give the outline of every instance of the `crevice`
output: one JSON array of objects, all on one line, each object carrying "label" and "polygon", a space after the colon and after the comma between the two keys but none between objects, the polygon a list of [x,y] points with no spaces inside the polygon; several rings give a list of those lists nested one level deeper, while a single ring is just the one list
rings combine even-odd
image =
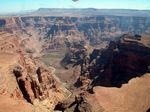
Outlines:
[{"label": "crevice", "polygon": [[30,96],[27,91],[25,87],[25,82],[23,80],[19,80],[18,83],[20,89],[25,99],[30,103],[32,103],[31,98],[30,100]]},{"label": "crevice", "polygon": [[13,70],[15,71],[13,71],[17,81],[19,87],[21,91],[24,98],[25,100],[26,98],[27,102],[32,103],[31,99],[30,98],[30,94],[29,96],[28,92],[25,87],[25,81],[20,77],[22,76],[21,72],[17,71]]}]

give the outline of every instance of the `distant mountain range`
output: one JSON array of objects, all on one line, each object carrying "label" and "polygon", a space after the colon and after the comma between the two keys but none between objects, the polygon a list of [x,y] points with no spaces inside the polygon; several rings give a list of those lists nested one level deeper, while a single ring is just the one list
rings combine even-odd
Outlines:
[{"label": "distant mountain range", "polygon": [[14,12],[0,12],[0,16],[13,16],[20,15],[24,15],[35,12],[37,10],[22,10],[24,11]]},{"label": "distant mountain range", "polygon": [[34,16],[88,16],[105,15],[126,16],[137,16],[146,17],[150,17],[150,10],[145,10],[123,9],[104,9],[88,8],[38,8],[40,9],[33,11],[35,10],[29,11],[31,10],[26,11],[22,11],[17,13],[13,13],[1,14],[2,15],[12,15],[17,16],[15,15]]},{"label": "distant mountain range", "polygon": [[101,15],[111,15],[126,16],[139,16],[150,17],[150,10],[141,10],[125,9],[104,9],[88,8],[41,8],[36,11],[30,14],[41,15],[59,15],[57,16],[62,15],[69,15],[67,16],[71,15],[72,17],[72,15],[77,16],[86,16]]}]

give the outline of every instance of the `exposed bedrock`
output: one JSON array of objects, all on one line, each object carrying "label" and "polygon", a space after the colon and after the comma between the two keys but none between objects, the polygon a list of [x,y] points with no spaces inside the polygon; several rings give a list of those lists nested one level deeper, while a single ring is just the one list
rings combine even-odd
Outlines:
[{"label": "exposed bedrock", "polygon": [[141,35],[143,36],[137,35],[124,35],[116,42],[110,42],[109,46],[105,49],[98,50],[98,49],[92,50],[94,51],[90,54],[90,58],[89,63],[85,63],[85,62],[81,64],[81,68],[82,72],[80,77],[77,83],[81,83],[81,85],[86,87],[90,85],[94,86],[101,85],[99,86],[117,87],[121,87],[123,83],[128,83],[129,80],[135,77],[139,77],[143,75],[144,74],[149,72],[150,60],[150,52],[149,39],[150,39],[149,35]]},{"label": "exposed bedrock", "polygon": [[117,16],[103,16],[83,17],[62,17],[48,16],[42,17],[38,16],[35,16],[31,17],[17,17],[11,18],[1,19],[1,30],[8,30],[13,33],[19,32],[20,33],[18,36],[25,34],[31,37],[35,35],[36,32],[37,40],[41,41],[43,39],[44,43],[41,47],[41,51],[64,48],[68,47],[67,42],[79,41],[83,40],[89,42],[89,45],[96,47],[103,47],[107,45],[112,40],[117,40],[120,36],[121,35],[125,33],[138,34],[149,34],[150,32],[150,19],[149,17],[145,17]]},{"label": "exposed bedrock", "polygon": [[[37,110],[48,112],[48,111],[52,111],[55,107],[56,104],[60,101],[67,98],[67,94],[65,90],[64,89],[65,87],[62,89],[60,85],[62,83],[58,81],[54,75],[54,73],[49,69],[39,60],[35,60],[32,55],[28,54],[23,51],[21,51],[21,47],[19,46],[18,37],[15,36],[17,35],[12,35],[12,33],[9,33],[5,31],[6,32],[1,32],[0,43],[0,95],[1,99],[0,106],[3,106],[6,110],[5,109],[6,112],[10,112],[11,108],[14,106],[14,102],[16,102],[15,104],[20,111],[24,110],[20,108],[27,108],[26,112],[29,111],[29,112],[34,110],[33,109],[37,107],[38,108]],[[18,106],[18,102],[22,102],[21,105],[25,104],[25,107]],[[2,109],[4,108],[0,108],[1,111],[5,111]],[[14,101],[10,103],[9,101]],[[5,104],[7,105],[2,105]]]},{"label": "exposed bedrock", "polygon": [[[18,83],[19,86],[25,99],[30,103],[34,104],[38,103],[35,101],[41,102],[42,105],[42,102],[47,102],[47,104],[45,104],[46,108],[50,109],[50,110],[54,109],[55,105],[62,99],[66,97],[65,92],[62,91],[57,83],[56,79],[54,79],[50,71],[45,69],[41,67],[39,67],[31,76],[31,74],[27,76],[25,72],[20,70],[21,69],[14,70],[14,73],[17,79]],[[56,95],[57,93],[57,97]],[[59,96],[60,94],[60,98]]]}]

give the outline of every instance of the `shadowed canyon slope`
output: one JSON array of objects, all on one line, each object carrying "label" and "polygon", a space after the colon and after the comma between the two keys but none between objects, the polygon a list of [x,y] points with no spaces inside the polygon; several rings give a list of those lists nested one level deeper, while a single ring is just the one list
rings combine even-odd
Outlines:
[{"label": "shadowed canyon slope", "polygon": [[[80,13],[77,15],[67,14],[67,9],[63,10],[59,9],[41,9],[28,16],[1,17],[0,22],[0,99],[0,111],[10,112],[11,111],[18,112],[22,111],[26,112],[30,112],[34,111],[39,112],[43,111],[46,112],[56,110],[70,112],[101,112],[105,111],[112,112],[114,111],[119,112],[129,111],[130,112],[138,112],[136,111],[144,112],[150,108],[150,91],[149,84],[150,76],[149,78],[150,68],[150,19],[149,15],[146,15],[147,10],[140,13],[135,12],[135,15],[129,14],[127,10],[123,10],[123,15],[119,14],[119,10],[111,10],[115,12],[112,16],[110,13],[106,14],[107,10],[103,10],[101,15],[98,10],[95,9],[73,10],[75,14]],[[95,12],[92,16],[87,13],[90,10],[90,12]],[[62,11],[63,16],[57,15]],[[58,12],[58,14],[53,14],[54,12]]]},{"label": "shadowed canyon slope", "polygon": [[89,57],[85,58],[84,59],[81,64],[81,70],[82,70],[80,79],[83,86],[86,78],[92,80],[91,84],[93,85],[110,86],[121,87],[122,84],[127,82],[131,79],[135,77],[140,76],[147,72],[149,72],[150,58],[150,39],[149,35],[131,35],[125,34],[116,42],[110,42],[109,46],[107,48],[103,49],[96,49],[91,53]]}]

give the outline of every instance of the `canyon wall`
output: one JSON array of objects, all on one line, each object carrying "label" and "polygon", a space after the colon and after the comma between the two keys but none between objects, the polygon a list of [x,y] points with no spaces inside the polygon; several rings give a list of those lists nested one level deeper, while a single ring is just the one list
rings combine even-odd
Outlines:
[{"label": "canyon wall", "polygon": [[[15,35],[6,31],[2,32],[1,31],[0,38],[0,89],[1,105],[4,108],[0,108],[2,112],[5,107],[8,108],[4,111],[10,111],[14,102],[17,105],[19,105],[19,102],[22,102],[21,105],[26,105],[22,107],[27,109],[22,111],[38,111],[36,112],[43,111],[47,111],[45,112],[51,111],[54,109],[56,104],[60,101],[66,98],[67,98],[67,92],[60,86],[61,84],[62,83],[58,82],[54,76],[54,72],[48,68],[39,60],[35,60],[32,56],[32,55],[28,54],[21,50],[21,47],[19,41]],[[21,109],[21,106],[19,106],[13,111],[18,111]],[[3,101],[7,99],[8,103]],[[9,101],[14,101],[10,103],[9,102]],[[7,105],[2,105],[2,104],[6,104]]]},{"label": "canyon wall", "polygon": [[[116,42],[110,42],[109,46],[107,48],[103,49],[94,49],[92,53],[90,54],[90,58],[84,60],[81,64],[81,75],[78,81],[77,80],[77,84],[81,84],[81,85],[86,87],[90,85],[94,86],[98,86],[115,87],[121,87],[123,83],[128,83],[129,80],[135,77],[139,77],[146,73],[149,73],[150,59],[150,36],[145,34],[146,35],[132,35],[126,34],[119,38],[120,39]],[[89,83],[84,83],[87,82]]]},{"label": "canyon wall", "polygon": [[[40,51],[45,51],[45,50],[49,51],[55,49],[64,49],[69,47],[68,43],[70,43],[76,41],[82,41],[89,42],[89,45],[94,47],[101,48],[107,45],[112,40],[117,40],[120,36],[120,35],[128,33],[135,34],[146,34],[150,33],[150,18],[148,17],[117,16],[102,16],[80,17],[68,17],[47,16],[30,16],[28,17],[17,17],[2,19],[0,19],[1,26],[0,30],[9,30],[9,31],[21,36],[24,34],[27,36],[32,37],[36,35],[36,39],[40,42],[44,42],[43,46],[39,47]],[[20,32],[19,34],[17,33]]]}]

